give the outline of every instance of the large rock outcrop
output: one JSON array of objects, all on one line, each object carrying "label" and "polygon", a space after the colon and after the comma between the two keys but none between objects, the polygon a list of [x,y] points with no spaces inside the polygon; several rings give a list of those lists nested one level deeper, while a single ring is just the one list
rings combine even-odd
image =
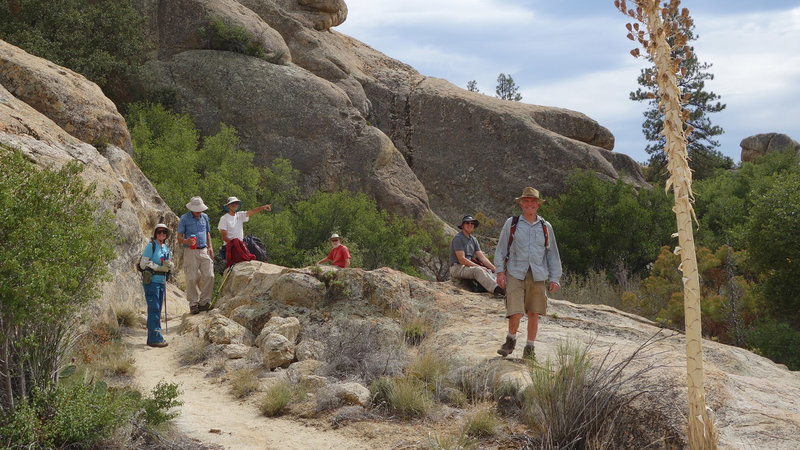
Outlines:
[{"label": "large rock outcrop", "polygon": [[[165,222],[174,230],[177,225],[177,219],[130,157],[130,139],[124,120],[115,107],[102,93],[99,87],[76,73],[29,54],[5,42],[0,40],[0,144],[20,151],[41,167],[51,166],[59,167],[70,161],[79,161],[85,168],[81,176],[97,185],[97,200],[102,210],[111,212],[118,227],[117,257],[109,266],[114,281],[104,284],[102,310],[108,313],[118,304],[136,305],[144,309],[144,298],[137,272],[132,269],[156,223]],[[108,144],[96,149],[90,142]]]},{"label": "large rock outcrop", "polygon": [[[213,15],[205,0],[149,0],[143,10],[155,25],[159,61],[152,64],[154,87],[178,92],[178,106],[185,109],[199,124],[204,133],[214,133],[220,121],[236,126],[245,148],[255,153],[258,164],[266,164],[279,155],[289,158],[304,176],[306,190],[358,189],[373,194],[382,206],[392,211],[418,216],[430,208],[453,224],[466,212],[482,211],[500,222],[510,211],[514,198],[526,184],[538,187],[546,197],[564,192],[566,175],[575,168],[592,170],[605,179],[621,178],[638,186],[645,186],[638,165],[627,156],[613,153],[614,136],[597,122],[579,112],[506,101],[463,90],[443,80],[423,76],[409,66],[384,55],[354,39],[328,29],[345,19],[348,9],[342,0],[227,0],[232,10],[250,12],[226,15],[225,22],[254,30],[253,16],[264,21],[262,28],[276,31],[284,41],[282,45],[270,31],[270,49],[288,48],[288,57],[280,61],[198,50],[204,43],[197,39],[189,46],[176,45],[174,36],[196,36],[204,25],[203,10],[208,19]],[[184,9],[193,12],[192,20],[166,19],[167,14]]]},{"label": "large rock outcrop", "polygon": [[742,140],[740,144],[741,150],[741,158],[742,162],[749,162],[769,152],[774,152],[795,154],[800,158],[800,143],[799,143],[787,135],[778,133],[764,133],[747,137]]}]

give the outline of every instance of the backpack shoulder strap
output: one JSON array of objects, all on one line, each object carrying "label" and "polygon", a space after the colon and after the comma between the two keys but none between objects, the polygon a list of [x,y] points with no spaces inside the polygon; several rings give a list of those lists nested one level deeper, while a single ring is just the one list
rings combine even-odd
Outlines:
[{"label": "backpack shoulder strap", "polygon": [[550,247],[549,242],[549,235],[545,220],[541,218],[541,223],[543,231],[544,237],[544,242],[545,250],[549,250]]},{"label": "backpack shoulder strap", "polygon": [[512,219],[507,246],[506,254],[504,260],[504,265],[506,271],[507,267],[508,260],[510,256],[510,247],[513,241],[514,234],[520,217],[521,216],[517,215],[512,218]]}]

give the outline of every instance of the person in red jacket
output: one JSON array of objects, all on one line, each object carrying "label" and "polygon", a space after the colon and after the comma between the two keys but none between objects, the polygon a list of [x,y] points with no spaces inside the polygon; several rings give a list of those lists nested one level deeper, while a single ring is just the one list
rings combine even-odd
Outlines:
[{"label": "person in red jacket", "polygon": [[329,261],[334,265],[344,268],[350,267],[351,256],[347,247],[341,243],[342,239],[338,234],[335,233],[331,235],[330,240],[333,246],[327,257],[324,258],[317,262],[318,265]]}]

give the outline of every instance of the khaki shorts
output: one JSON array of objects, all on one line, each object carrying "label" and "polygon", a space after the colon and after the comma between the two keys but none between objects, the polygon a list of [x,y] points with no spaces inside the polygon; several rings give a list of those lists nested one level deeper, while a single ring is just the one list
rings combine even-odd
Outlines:
[{"label": "khaki shorts", "polygon": [[507,313],[507,317],[517,314],[533,313],[545,315],[547,310],[546,281],[534,281],[530,268],[525,276],[525,280],[519,280],[509,275],[506,278],[506,297],[505,302]]}]

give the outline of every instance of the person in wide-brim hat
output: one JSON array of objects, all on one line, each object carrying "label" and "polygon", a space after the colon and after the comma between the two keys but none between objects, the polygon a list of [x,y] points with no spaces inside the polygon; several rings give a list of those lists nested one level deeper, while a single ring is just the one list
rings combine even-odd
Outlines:
[{"label": "person in wide-brim hat", "polygon": [[227,246],[237,239],[243,242],[241,246],[239,243],[234,243],[239,250],[246,250],[246,246],[243,245],[244,237],[243,224],[249,221],[249,217],[261,211],[271,211],[271,205],[267,204],[245,211],[240,211],[243,202],[235,196],[227,197],[226,203],[222,206],[226,213],[221,216],[217,226],[223,242],[220,252],[224,257],[226,261],[226,268],[238,262],[247,261],[249,257],[256,258],[252,253],[244,251],[234,253],[230,251],[233,247]]},{"label": "person in wide-brim hat", "polygon": [[195,212],[202,212],[208,209],[208,208],[204,203],[200,196],[195,196],[190,199],[190,201],[186,204],[186,208],[190,211]]},{"label": "person in wide-brim hat", "polygon": [[213,262],[214,254],[211,233],[210,219],[205,212],[208,208],[200,196],[193,196],[186,205],[189,211],[180,217],[177,232],[177,242],[183,246],[183,260],[182,264],[186,283],[186,298],[189,303],[191,313],[196,314],[200,311],[210,311],[214,284]]},{"label": "person in wide-brim hat", "polygon": [[537,199],[541,203],[545,202],[541,197],[539,191],[532,187],[525,187],[522,192],[522,194],[514,200],[518,203],[524,198],[533,198]]},{"label": "person in wide-brim hat", "polygon": [[479,225],[479,221],[476,219],[471,215],[467,215],[463,217],[460,225],[458,225],[458,228],[461,229],[465,223],[469,223],[473,224],[475,229],[477,229]]},{"label": "person in wide-brim hat", "polygon": [[453,280],[475,280],[486,291],[500,296],[502,291],[497,284],[494,274],[495,267],[482,252],[479,242],[473,235],[474,230],[480,225],[473,215],[464,215],[458,227],[461,231],[454,236],[450,243],[449,260],[450,264],[449,273]]},{"label": "person in wide-brim hat", "polygon": [[563,271],[552,225],[537,213],[543,201],[538,190],[531,187],[525,187],[520,196],[514,199],[522,211],[521,215],[509,217],[505,222],[501,230],[493,262],[497,268],[497,282],[506,292],[505,306],[508,329],[505,341],[497,351],[500,356],[505,357],[511,355],[515,348],[517,339],[516,335],[523,315],[528,318],[526,343],[522,353],[523,359],[535,359],[534,343],[538,332],[539,316],[547,314],[548,292],[554,293],[560,288],[559,280]]}]

